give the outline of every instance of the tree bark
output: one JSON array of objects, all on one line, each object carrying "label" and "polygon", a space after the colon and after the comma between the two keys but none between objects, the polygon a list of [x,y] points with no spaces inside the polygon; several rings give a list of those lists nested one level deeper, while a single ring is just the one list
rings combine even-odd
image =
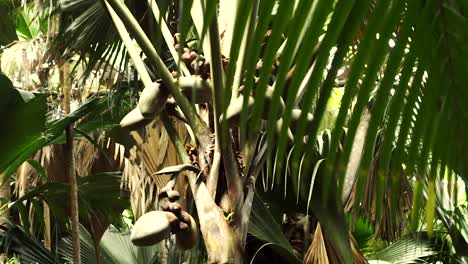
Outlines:
[{"label": "tree bark", "polygon": [[67,171],[70,187],[70,205],[71,215],[72,237],[74,253],[74,264],[80,264],[80,248],[79,225],[78,198],[77,181],[75,173],[75,169],[73,155],[73,135],[72,131],[74,126],[71,123],[66,129],[66,142],[68,166]]},{"label": "tree bark", "polygon": [[[10,185],[10,180],[11,179],[7,178],[0,187],[0,207],[10,202],[11,198]],[[2,224],[5,222],[1,219],[4,218],[9,218],[9,210],[5,210],[0,216],[0,224]]]},{"label": "tree bark", "polygon": [[[3,207],[5,204],[10,202],[11,200],[10,184],[10,180],[11,179],[7,178],[0,187],[0,207]],[[1,214],[0,215],[0,225],[3,225],[5,221],[4,222],[4,218],[7,219],[9,218],[9,210],[7,209]],[[0,253],[0,263],[7,263],[8,256],[4,253]]]},{"label": "tree bark", "polygon": [[[75,168],[73,152],[73,124],[69,124],[66,129],[66,135],[65,154],[67,162],[66,175],[69,181],[70,189],[70,209],[72,232],[72,236],[74,255],[74,264],[80,264],[80,248],[79,225],[78,199],[77,182],[75,172]],[[60,72],[61,74],[60,78],[62,90],[64,95],[64,114],[70,114],[71,88],[71,84],[69,64],[65,61],[62,65]]]},{"label": "tree bark", "polygon": [[52,244],[51,237],[51,230],[50,213],[50,209],[46,202],[43,202],[43,208],[44,228],[44,246],[49,250],[51,250],[51,242]]}]

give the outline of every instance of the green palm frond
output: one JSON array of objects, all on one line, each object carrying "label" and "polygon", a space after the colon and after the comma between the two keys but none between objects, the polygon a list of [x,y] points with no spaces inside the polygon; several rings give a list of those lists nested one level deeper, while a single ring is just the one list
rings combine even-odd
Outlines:
[{"label": "green palm frond", "polygon": [[[78,194],[80,215],[85,218],[94,214],[99,214],[111,219],[112,215],[116,215],[116,210],[126,208],[128,201],[122,198],[120,187],[120,173],[102,173],[78,178]],[[69,187],[66,183],[52,182],[48,182],[30,190],[9,205],[9,207],[19,207],[24,208],[23,201],[36,202],[35,200],[42,200],[46,202],[52,210],[53,214],[59,219],[63,221],[69,215],[68,211],[69,197]]]},{"label": "green palm frond", "polygon": [[[25,150],[33,148],[37,144],[36,140],[42,136],[42,132],[46,129],[45,125],[47,108],[46,100],[45,96],[38,94],[13,88],[11,81],[4,75],[0,71],[0,111],[6,118],[2,126],[2,133],[0,141],[0,145],[3,150],[0,156],[0,173],[2,182],[24,161],[38,149],[28,155],[24,155]],[[25,156],[25,159],[20,161],[18,160],[20,156]],[[11,164],[18,164],[16,167]]]},{"label": "green palm frond", "polygon": [[113,27],[109,28],[111,21],[107,14],[103,4],[99,1],[77,0],[62,0],[59,7],[61,24],[54,42],[49,52],[58,58],[64,55],[68,57],[78,53],[79,58],[77,63],[82,63],[86,66],[82,77],[86,78],[94,70],[102,69],[111,75],[116,71],[124,71],[127,60],[120,41]]},{"label": "green palm frond", "polygon": [[[455,1],[441,5],[434,2],[376,1],[376,5],[372,8],[367,17],[367,24],[357,45],[357,52],[351,56],[350,67],[338,116],[331,136],[330,155],[326,157],[326,174],[334,176],[324,176],[326,187],[334,179],[343,182],[344,168],[348,164],[359,121],[365,109],[371,112],[370,126],[367,130],[360,168],[357,175],[355,204],[362,201],[368,169],[375,165],[375,143],[378,133],[382,134],[383,146],[380,150],[382,156],[377,162],[381,164],[377,179],[374,183],[378,191],[391,187],[392,192],[399,188],[395,181],[382,180],[388,175],[392,178],[396,177],[403,165],[409,175],[419,175],[418,180],[438,175],[438,168],[447,166],[466,180],[466,166],[458,161],[467,145],[467,137],[461,135],[467,120],[466,111],[460,107],[467,98],[466,91],[461,84],[467,77],[461,72],[467,69],[466,60],[466,48],[456,42],[466,38],[466,18],[462,3]],[[356,30],[353,25],[361,26],[361,22],[351,22],[359,15],[363,16],[365,4],[361,2],[346,8],[349,20],[343,29],[333,24],[335,20],[333,16],[325,32],[307,89],[299,105],[314,113],[314,119],[310,128],[305,128],[306,118],[303,114],[303,127],[295,131],[297,154],[286,160],[290,164],[301,164],[303,159],[302,149],[309,153],[314,150],[313,145],[318,125],[323,116],[337,70],[344,65],[339,56],[345,56]],[[281,157],[287,155],[283,145],[286,140],[286,125],[276,144]],[[296,98],[299,82],[293,79],[288,88],[291,98]],[[383,196],[376,197],[377,217],[382,213]],[[275,162],[270,168],[282,168],[283,159],[276,157]],[[446,24],[449,20],[456,29],[456,34],[448,33]],[[343,7],[338,1],[331,14],[336,15]],[[306,147],[301,147],[303,134],[310,136]],[[344,125],[347,129],[345,141],[341,142]],[[306,175],[313,175],[314,166],[309,166]],[[291,107],[287,107],[283,119],[287,120]],[[329,51],[335,44],[338,49],[330,56]],[[449,138],[454,141],[450,145],[441,141]],[[299,179],[303,173],[289,176]],[[333,34],[338,34],[338,38],[329,40]],[[296,76],[304,76],[305,70]],[[331,61],[330,68],[324,66]],[[445,61],[444,65],[435,61]],[[397,213],[392,208],[391,215]],[[330,40],[329,47],[324,46]],[[339,151],[343,143],[343,152]]]},{"label": "green palm frond", "polygon": [[[113,264],[138,264],[142,263],[153,264],[160,263],[161,259],[161,244],[151,246],[141,247],[134,246],[131,242],[130,237],[130,232],[127,228],[117,229],[112,226],[106,230],[98,247],[99,248],[100,262],[97,261],[96,249],[92,235],[88,232],[84,226],[80,226],[81,259],[85,263],[94,264],[92,263]],[[170,263],[179,263],[182,261],[190,261],[190,263],[205,263],[203,257],[199,254],[187,254],[175,248],[173,241],[166,241],[165,246],[170,246],[167,252],[166,260]],[[60,243],[59,254],[62,260],[72,263],[73,259],[73,249],[72,242],[70,237],[64,237]],[[196,251],[194,249],[190,251]]]},{"label": "green palm frond", "polygon": [[[100,260],[97,262],[96,248],[91,234],[82,226],[80,226],[81,260],[85,263],[122,264],[127,263],[131,264],[144,263],[156,263],[155,258],[159,253],[159,246],[141,247],[137,247],[132,244],[130,240],[130,232],[123,230],[108,229],[104,234],[99,246]],[[70,237],[66,237],[62,239],[60,246],[59,253],[62,259],[68,263],[73,263],[73,245]]]},{"label": "green palm frond", "polygon": [[[216,1],[191,1],[181,7],[182,14],[192,14],[193,28],[188,17],[181,19],[180,29],[183,44],[189,33],[198,37],[195,44],[198,54],[204,54],[209,65],[209,77],[214,87],[210,106],[214,115],[212,127],[215,133],[215,155],[222,156],[224,167],[232,163],[231,137],[219,134],[226,132],[227,121],[220,117],[238,99],[245,101],[240,116],[241,122],[233,126],[240,148],[258,149],[262,156],[255,158],[254,166],[246,172],[255,179],[260,169],[266,164],[265,184],[268,188],[279,187],[296,200],[306,201],[320,221],[325,235],[343,260],[351,259],[344,216],[342,194],[344,186],[353,186],[353,209],[367,199],[366,190],[376,190],[371,202],[375,205],[375,220],[386,214],[396,216],[396,206],[384,207],[383,203],[396,204],[397,195],[388,198],[383,190],[396,194],[400,187],[398,179],[402,174],[417,181],[413,199],[413,216],[417,216],[424,205],[428,211],[434,211],[434,196],[430,196],[426,206],[422,197],[425,182],[431,183],[447,169],[467,181],[468,164],[463,160],[468,144],[465,133],[468,116],[465,107],[468,96],[466,87],[468,65],[466,43],[468,38],[467,5],[461,0],[393,1],[307,1],[243,1],[233,1],[236,13],[228,23],[233,31],[218,32],[220,27]],[[186,74],[181,68],[168,67],[165,58],[171,58],[181,65],[173,49],[169,56],[151,40],[161,32],[149,32],[140,15],[148,8],[144,4],[138,5],[131,1],[108,0],[109,11],[115,11],[146,56],[181,110],[204,152],[208,152],[212,142],[209,130],[198,114],[197,109],[180,91],[175,72]],[[65,32],[73,37],[68,44],[83,54],[90,52],[94,55],[89,60],[93,65],[118,49],[119,41],[111,29],[105,37],[97,35],[104,22],[111,23],[102,2],[67,0],[70,10],[83,12],[68,16],[74,20]],[[347,70],[339,110],[330,127],[331,133],[322,136],[323,121],[339,72]],[[363,114],[369,113],[369,123],[364,137],[359,139],[363,150],[356,155],[353,151]],[[232,36],[228,55],[223,53],[223,33]],[[229,186],[242,194],[242,189],[232,183],[232,170],[226,169],[226,178]],[[350,182],[345,179],[348,164],[355,166]],[[293,110],[302,110],[296,126],[293,125]],[[174,45],[165,31],[164,41],[167,48]],[[134,64],[141,64],[140,56],[133,56]],[[263,134],[260,144],[256,146],[258,134]],[[184,48],[179,44],[178,57]],[[228,65],[223,68],[223,55]],[[290,142],[289,131],[295,136]],[[148,87],[151,81],[142,79]],[[317,144],[317,136],[323,140]]]},{"label": "green palm frond", "polygon": [[18,255],[22,263],[37,263],[52,264],[59,263],[56,257],[50,251],[46,249],[42,243],[23,229],[23,227],[17,225],[7,219],[3,219],[4,223],[0,228],[1,247],[3,252],[11,254],[14,253]]},{"label": "green palm frond", "polygon": [[420,241],[406,238],[397,241],[391,244],[385,248],[381,250],[374,255],[370,257],[371,263],[377,263],[381,262],[388,263],[417,263],[424,260],[421,259],[435,254],[437,253],[432,250],[430,243],[426,241]]},{"label": "green palm frond", "polygon": [[[7,86],[12,84],[1,74],[2,103],[0,105],[0,110],[4,114],[11,117],[6,120],[4,133],[0,140],[1,145],[4,150],[3,155],[13,155],[10,157],[4,156],[0,165],[0,171],[4,177],[8,177],[25,161],[31,158],[31,156],[43,147],[49,144],[59,144],[64,142],[64,129],[69,124],[81,120],[77,127],[80,131],[88,133],[93,133],[99,129],[110,129],[118,125],[120,118],[124,115],[124,111],[128,106],[119,101],[125,94],[126,89],[121,89],[111,97],[92,97],[69,115],[59,119],[46,120],[47,116],[46,112],[47,108],[45,96],[39,93],[25,92],[15,92],[15,90]],[[19,102],[20,94],[25,98],[27,103]],[[15,108],[20,106],[21,110]]]},{"label": "green palm frond", "polygon": [[[435,193],[437,206],[436,213],[443,225],[447,229],[457,256],[468,258],[468,206],[466,202],[458,206],[457,197],[453,194],[448,193],[452,191],[443,184],[439,184],[443,181],[440,181],[436,186]],[[425,194],[426,198],[429,194]]]},{"label": "green palm frond", "polygon": [[271,243],[271,245],[275,247],[279,247],[279,252],[281,252],[283,256],[287,257],[291,264],[294,262],[299,263],[300,261],[296,253],[282,232],[280,224],[277,221],[271,214],[269,210],[266,206],[264,201],[258,195],[254,198],[249,228],[249,233],[261,240],[267,242]]}]

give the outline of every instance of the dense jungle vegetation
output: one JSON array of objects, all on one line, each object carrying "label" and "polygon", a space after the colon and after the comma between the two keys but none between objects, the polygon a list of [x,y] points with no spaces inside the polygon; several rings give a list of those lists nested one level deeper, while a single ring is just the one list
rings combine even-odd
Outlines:
[{"label": "dense jungle vegetation", "polygon": [[468,1],[464,0],[275,0],[147,0],[0,0],[0,114],[4,117],[0,126],[0,250],[2,263],[302,263],[468,263],[468,134]]}]

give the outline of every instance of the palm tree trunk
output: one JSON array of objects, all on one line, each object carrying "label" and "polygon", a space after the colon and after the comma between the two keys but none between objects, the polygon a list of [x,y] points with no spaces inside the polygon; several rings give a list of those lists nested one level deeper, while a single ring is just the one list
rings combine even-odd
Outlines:
[{"label": "palm tree trunk", "polygon": [[69,180],[70,188],[70,204],[71,216],[72,232],[72,236],[74,252],[74,264],[80,264],[80,248],[79,225],[78,198],[77,187],[77,181],[75,173],[73,155],[73,144],[72,123],[66,129],[66,142],[68,166],[67,171]]},{"label": "palm tree trunk", "polygon": [[50,209],[46,202],[43,202],[43,208],[44,228],[44,246],[49,250],[51,250],[51,230],[50,213]]},{"label": "palm tree trunk", "polygon": [[[10,186],[10,182],[9,178],[7,178],[0,187],[0,207],[1,207],[7,203],[9,203],[11,198]],[[1,215],[0,213],[0,225],[4,223],[5,222],[1,219],[4,218],[8,218],[9,216],[9,210],[5,210]]]},{"label": "palm tree trunk", "polygon": [[[80,248],[79,225],[78,199],[77,186],[77,181],[75,173],[75,167],[73,155],[73,124],[69,124],[66,129],[66,139],[65,152],[67,163],[67,168],[66,173],[69,180],[70,188],[70,204],[72,233],[72,237],[74,253],[74,264],[80,264]],[[61,73],[61,83],[64,95],[64,110],[65,114],[69,114],[70,112],[71,88],[71,84],[69,64],[65,62],[62,65],[60,73]]]}]

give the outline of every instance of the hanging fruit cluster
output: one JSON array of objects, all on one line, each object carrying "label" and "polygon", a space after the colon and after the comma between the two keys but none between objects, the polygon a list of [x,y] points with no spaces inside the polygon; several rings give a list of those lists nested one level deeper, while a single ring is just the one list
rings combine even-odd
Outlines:
[{"label": "hanging fruit cluster", "polygon": [[196,243],[198,234],[196,222],[190,214],[183,210],[181,206],[177,202],[180,197],[179,193],[173,189],[175,182],[171,180],[165,187],[160,190],[159,195],[159,200],[161,211],[154,211],[146,213],[137,220],[132,230],[131,237],[132,243],[137,246],[148,246],[156,244],[165,239],[169,238],[171,234],[175,234],[176,244],[180,249],[186,250],[192,248]]},{"label": "hanging fruit cluster", "polygon": [[[136,246],[146,246],[155,244],[175,234],[177,246],[183,250],[191,248],[195,245],[197,238],[197,224],[191,215],[182,209],[181,205],[176,202],[180,199],[178,191],[173,190],[176,176],[159,192],[160,211],[153,211],[145,214],[137,220],[132,231],[131,240]],[[261,95],[254,85],[252,92],[247,94],[243,86],[239,87],[239,96],[231,100],[226,110],[226,114],[219,117],[219,123],[226,122],[229,128],[235,128],[240,127],[242,111],[247,110],[247,119],[253,114],[256,98],[263,97],[264,104],[262,110],[261,118],[276,124],[278,134],[283,126],[283,116],[285,109],[285,104],[281,96],[276,99],[280,101],[274,102],[274,89],[271,85],[266,86],[265,90]],[[180,59],[188,68],[192,76],[178,76],[179,72],[173,72],[174,80],[182,93],[191,103],[205,105],[207,110],[213,99],[213,89],[210,77],[210,64],[202,53],[184,46]],[[144,88],[140,96],[137,107],[125,116],[121,122],[121,126],[133,129],[149,123],[164,110],[181,120],[186,122],[184,115],[178,109],[177,102],[170,95],[167,88],[161,83],[156,81]],[[172,167],[189,166],[189,170],[196,171],[208,170],[206,165],[203,170],[198,162],[198,151],[197,146],[187,145],[186,150],[191,160],[191,164],[177,165]],[[290,145],[294,141],[291,129],[295,129],[302,113],[300,109],[294,109],[292,113],[292,122],[287,130]],[[240,147],[234,147],[241,174],[244,168],[242,158],[238,151]],[[277,115],[268,120],[270,112],[275,104]],[[182,167],[172,171],[163,169],[160,173],[172,173],[182,170]],[[175,48],[179,49],[177,35],[174,39]],[[308,125],[312,122],[312,116],[308,113],[307,118]],[[230,62],[223,58],[224,68]],[[271,72],[276,71],[276,62]],[[264,66],[258,65],[257,72]]]}]

